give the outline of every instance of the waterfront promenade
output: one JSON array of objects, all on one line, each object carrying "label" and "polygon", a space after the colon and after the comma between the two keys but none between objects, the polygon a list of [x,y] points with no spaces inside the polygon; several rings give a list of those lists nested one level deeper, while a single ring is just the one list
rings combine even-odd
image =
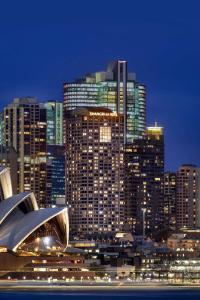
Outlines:
[{"label": "waterfront promenade", "polygon": [[50,291],[53,292],[57,292],[84,293],[102,293],[109,292],[107,293],[120,292],[143,291],[151,291],[156,290],[165,291],[188,290],[192,289],[200,291],[200,283],[175,283],[171,284],[162,282],[128,282],[118,281],[110,283],[100,282],[64,282],[55,282],[41,281],[11,280],[2,280],[0,283],[0,291],[15,291],[46,292]]}]

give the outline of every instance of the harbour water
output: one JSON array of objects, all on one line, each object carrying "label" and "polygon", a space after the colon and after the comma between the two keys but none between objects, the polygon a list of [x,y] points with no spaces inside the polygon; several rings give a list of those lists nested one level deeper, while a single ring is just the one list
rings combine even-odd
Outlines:
[{"label": "harbour water", "polygon": [[174,300],[172,299],[181,300],[195,300],[200,299],[200,289],[196,288],[191,289],[176,289],[170,290],[172,289],[158,290],[159,289],[151,290],[146,289],[142,290],[127,290],[119,291],[121,290],[114,291],[116,290],[110,291],[85,291],[83,292],[74,290],[68,291],[44,291],[40,292],[40,291],[35,292],[25,291],[8,291],[10,290],[0,292],[0,299],[3,300],[49,300],[59,299],[62,300],[66,299],[67,300],[108,300],[106,299],[113,300],[115,299],[120,300],[126,299],[143,300],[152,299],[163,300]]}]

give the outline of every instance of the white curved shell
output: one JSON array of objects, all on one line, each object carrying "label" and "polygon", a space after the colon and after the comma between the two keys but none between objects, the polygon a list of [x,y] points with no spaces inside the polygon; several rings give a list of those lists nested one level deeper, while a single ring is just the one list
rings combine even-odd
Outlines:
[{"label": "white curved shell", "polygon": [[[32,206],[32,210],[39,210],[38,205],[34,195],[32,192],[23,192],[21,193],[8,198],[4,201],[1,201],[0,204],[0,224],[4,221],[7,216],[21,203],[27,199],[30,198],[30,199]],[[30,208],[31,210],[31,207]]]},{"label": "white curved shell", "polygon": [[67,207],[61,208],[58,207],[52,208],[39,209],[37,202],[33,193],[31,192],[23,192],[19,194],[15,195],[12,194],[12,187],[10,175],[10,172],[8,168],[0,167],[0,190],[1,194],[0,205],[0,246],[6,246],[9,250],[16,251],[19,246],[35,231],[44,224],[50,220],[57,218],[56,226],[59,226],[59,230],[62,234],[62,238],[64,246],[68,246],[69,232],[69,228],[68,211]]},{"label": "white curved shell", "polygon": [[49,208],[45,209],[41,209],[37,211],[33,211],[25,215],[16,225],[13,229],[8,240],[8,248],[12,250],[12,251],[16,251],[17,247],[31,234],[41,226],[45,223],[54,218],[57,217],[60,226],[63,232],[65,240],[66,245],[67,244],[68,238],[68,217],[67,208]]}]

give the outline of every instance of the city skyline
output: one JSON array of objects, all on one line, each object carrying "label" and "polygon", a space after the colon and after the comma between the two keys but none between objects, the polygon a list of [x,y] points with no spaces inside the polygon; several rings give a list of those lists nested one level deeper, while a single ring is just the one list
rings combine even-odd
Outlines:
[{"label": "city skyline", "polygon": [[[175,171],[184,164],[195,164],[193,165],[199,166],[198,160],[196,163],[195,159],[191,159],[188,161],[181,161],[179,158],[179,161],[169,161],[169,152],[170,154],[169,146],[166,141],[167,139],[167,141],[169,140],[165,137],[165,147],[166,151],[165,156],[165,171]],[[1,101],[0,105],[1,110],[2,110],[14,100],[12,99],[19,98],[36,98],[39,104],[40,103],[50,103],[52,98],[50,94],[49,97],[41,99],[37,97],[34,95],[26,95],[20,96],[20,94],[18,98],[18,96],[14,96],[9,100],[3,104],[2,103]],[[154,121],[156,122],[150,121],[149,120],[149,115],[151,115],[151,111],[149,102],[148,93],[146,99],[147,113],[147,126],[153,126],[154,124],[158,124],[165,128],[165,135],[169,137],[169,131],[166,127],[162,126],[163,122],[162,121],[159,117]],[[59,103],[63,102],[63,96],[61,96],[59,100],[59,98],[54,98],[58,100],[53,100],[54,102],[58,102]],[[146,86],[147,91],[148,90],[148,86],[143,82],[142,85]],[[66,83],[63,80],[62,85]],[[99,72],[103,72],[102,68]],[[81,75],[84,77],[85,73]],[[166,134],[167,131],[168,134]],[[133,71],[135,70],[130,70]],[[135,71],[134,74],[135,76]]]},{"label": "city skyline", "polygon": [[[54,296],[61,291],[63,296],[71,295],[96,297],[100,295],[114,299],[118,296],[136,297],[135,291],[146,300],[152,295],[158,299],[179,297],[186,291],[185,296],[200,295],[200,167],[199,152],[200,148],[199,131],[200,91],[199,87],[200,43],[198,39],[200,31],[200,1],[172,0],[165,1],[155,0],[95,1],[37,0],[2,1],[0,8],[0,35],[1,39],[0,56],[0,297],[3,291],[15,293],[22,290],[24,294],[39,292]],[[174,290],[174,297],[170,293]]]}]

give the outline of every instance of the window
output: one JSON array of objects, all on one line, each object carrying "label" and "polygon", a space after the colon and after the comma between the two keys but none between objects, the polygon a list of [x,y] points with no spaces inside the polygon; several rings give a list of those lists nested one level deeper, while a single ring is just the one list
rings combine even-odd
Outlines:
[{"label": "window", "polygon": [[100,142],[104,143],[105,142],[109,142],[110,144],[111,140],[111,127],[100,127]]}]

